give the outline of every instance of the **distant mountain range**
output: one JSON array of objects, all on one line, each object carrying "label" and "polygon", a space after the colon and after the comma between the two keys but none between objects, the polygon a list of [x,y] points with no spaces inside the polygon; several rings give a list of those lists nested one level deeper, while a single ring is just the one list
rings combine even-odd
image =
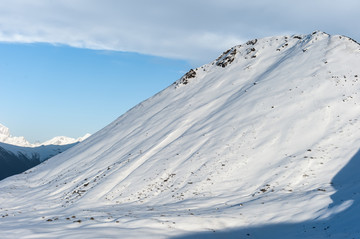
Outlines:
[{"label": "distant mountain range", "polygon": [[347,37],[317,31],[306,35],[278,36],[251,40],[226,51],[210,63],[191,70],[169,87],[134,107],[107,126],[84,141],[24,173],[0,181],[0,238],[173,238],[182,239],[205,238],[293,239],[360,238],[360,44]]},{"label": "distant mountain range", "polygon": [[21,173],[34,166],[58,154],[63,152],[68,149],[90,136],[90,134],[86,134],[85,136],[75,139],[69,137],[61,136],[55,137],[43,143],[39,143],[33,144],[29,143],[24,137],[12,137],[8,128],[1,124],[0,125],[0,180],[15,174]]},{"label": "distant mountain range", "polygon": [[42,143],[31,143],[26,140],[23,136],[18,137],[10,135],[10,129],[5,126],[1,124],[0,125],[0,142],[12,145],[14,145],[22,147],[36,147],[50,145],[65,145],[83,141],[85,139],[91,135],[87,134],[82,137],[77,138],[77,139],[64,136],[57,136],[53,138]]}]

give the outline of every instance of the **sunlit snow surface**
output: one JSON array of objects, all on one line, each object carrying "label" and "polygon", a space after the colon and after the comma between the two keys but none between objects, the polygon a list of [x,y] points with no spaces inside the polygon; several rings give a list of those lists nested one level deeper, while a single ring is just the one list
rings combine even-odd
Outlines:
[{"label": "sunlit snow surface", "polygon": [[360,238],[360,232],[360,162],[360,92],[360,45],[346,37],[328,35],[322,31],[308,35],[272,37],[249,42],[233,48],[215,61],[198,68],[163,91],[133,108],[105,128],[69,150],[20,175],[0,181],[0,238],[293,238]]}]

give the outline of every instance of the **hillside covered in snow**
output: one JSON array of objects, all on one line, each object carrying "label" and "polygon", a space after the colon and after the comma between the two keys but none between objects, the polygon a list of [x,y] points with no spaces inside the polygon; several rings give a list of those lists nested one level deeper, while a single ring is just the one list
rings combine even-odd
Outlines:
[{"label": "hillside covered in snow", "polygon": [[360,80],[360,45],[350,38],[337,35],[331,36],[321,31],[307,35],[280,36],[252,40],[228,50],[213,62],[190,71],[172,85],[135,107],[83,142],[20,175],[0,181],[0,238],[239,238],[360,238],[360,152]]}]

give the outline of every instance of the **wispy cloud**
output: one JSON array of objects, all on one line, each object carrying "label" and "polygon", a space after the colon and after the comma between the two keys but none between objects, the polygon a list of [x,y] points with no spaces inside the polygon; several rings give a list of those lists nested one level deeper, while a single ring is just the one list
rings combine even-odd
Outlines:
[{"label": "wispy cloud", "polygon": [[69,0],[47,1],[31,0],[27,1],[19,0],[2,0],[0,4],[0,41],[13,42],[41,42],[65,44],[76,47],[135,52],[160,56],[184,59],[200,63],[204,63],[217,56],[221,51],[252,38],[288,33],[309,33],[314,30],[321,30],[336,34],[344,34],[359,40],[360,34],[357,30],[358,26],[358,17],[357,12],[360,7],[360,2],[356,0],[330,1],[322,0],[286,1],[282,0],[266,1],[244,1],[226,0],[222,1],[206,0],[191,1],[187,0],[177,1],[155,0],[151,1],[143,0],[126,1],[108,0]]}]

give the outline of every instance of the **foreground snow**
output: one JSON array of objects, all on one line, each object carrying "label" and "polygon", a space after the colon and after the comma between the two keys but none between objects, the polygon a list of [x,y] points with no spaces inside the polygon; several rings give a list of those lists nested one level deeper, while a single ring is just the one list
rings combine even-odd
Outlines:
[{"label": "foreground snow", "polygon": [[359,212],[360,180],[359,174],[360,116],[359,78],[360,74],[360,46],[349,38],[316,32],[310,35],[274,37],[250,41],[241,46],[236,46],[213,62],[191,71],[173,85],[148,100],[143,102],[85,141],[23,174],[0,181],[0,238],[176,238],[360,238]]}]

